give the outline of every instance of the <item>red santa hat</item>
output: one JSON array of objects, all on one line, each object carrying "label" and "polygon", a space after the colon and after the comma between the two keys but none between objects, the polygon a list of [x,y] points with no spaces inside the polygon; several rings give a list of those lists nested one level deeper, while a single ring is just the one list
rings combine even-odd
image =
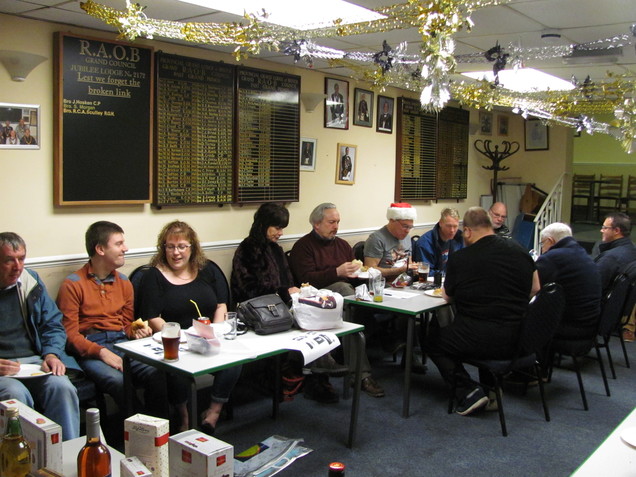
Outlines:
[{"label": "red santa hat", "polygon": [[387,218],[390,220],[416,220],[417,216],[416,210],[408,203],[392,203],[387,210]]}]

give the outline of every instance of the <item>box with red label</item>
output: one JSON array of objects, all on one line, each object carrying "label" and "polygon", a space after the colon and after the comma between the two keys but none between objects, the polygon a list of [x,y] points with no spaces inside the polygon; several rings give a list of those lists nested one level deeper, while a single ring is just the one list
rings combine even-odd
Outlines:
[{"label": "box with red label", "polygon": [[62,461],[63,457],[62,448],[62,431],[61,426],[19,401],[11,398],[10,400],[0,401],[0,436],[5,434],[7,421],[5,411],[9,408],[14,407],[18,408],[21,424],[22,431],[25,438],[30,444],[32,456],[32,470],[35,471],[43,467],[46,467],[54,471],[62,473],[63,469]]},{"label": "box with red label", "polygon": [[170,477],[230,477],[234,476],[233,446],[227,443],[196,430],[189,430],[170,437],[169,441],[170,461]]},{"label": "box with red label", "polygon": [[128,457],[120,460],[120,477],[150,477],[153,475],[143,463],[136,457]]},{"label": "box with red label", "polygon": [[124,428],[125,452],[125,457],[137,457],[155,477],[168,477],[168,454],[169,420],[158,418],[142,414],[136,414],[126,419]]}]

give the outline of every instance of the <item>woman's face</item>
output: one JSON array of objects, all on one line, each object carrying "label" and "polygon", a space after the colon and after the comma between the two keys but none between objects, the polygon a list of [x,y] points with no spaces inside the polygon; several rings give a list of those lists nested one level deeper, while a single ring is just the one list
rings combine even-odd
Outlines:
[{"label": "woman's face", "polygon": [[179,271],[188,267],[191,255],[191,245],[189,241],[185,239],[185,237],[177,235],[169,235],[164,244],[167,262],[170,268],[174,271]]},{"label": "woman's face", "polygon": [[270,241],[276,243],[280,238],[283,234],[283,228],[281,227],[269,226],[266,231],[266,238]]}]

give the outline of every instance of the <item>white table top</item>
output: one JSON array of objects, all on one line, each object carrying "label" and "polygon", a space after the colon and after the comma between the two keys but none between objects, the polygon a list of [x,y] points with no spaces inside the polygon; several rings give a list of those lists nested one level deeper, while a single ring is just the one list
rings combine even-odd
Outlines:
[{"label": "white table top", "polygon": [[596,477],[601,476],[624,477],[631,477],[636,475],[636,448],[625,442],[621,436],[627,431],[631,429],[632,435],[636,440],[636,409],[634,409],[623,421],[591,455],[586,460],[572,475],[572,477]]},{"label": "white table top", "polygon": [[[427,295],[422,291],[409,288],[398,288],[386,287],[383,302],[357,301],[353,295],[345,297],[345,304],[353,304],[370,307],[403,314],[414,315],[418,315],[425,312],[434,310],[448,305],[444,299],[439,297],[434,297]],[[402,295],[408,294],[413,296],[409,298],[397,298],[390,293]]]}]

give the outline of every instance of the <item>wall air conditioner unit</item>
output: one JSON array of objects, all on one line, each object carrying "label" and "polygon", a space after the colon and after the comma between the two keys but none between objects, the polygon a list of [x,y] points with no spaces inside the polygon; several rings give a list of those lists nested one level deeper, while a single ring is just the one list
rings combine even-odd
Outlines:
[{"label": "wall air conditioner unit", "polygon": [[570,65],[601,64],[613,64],[618,62],[619,58],[623,56],[623,51],[622,47],[618,47],[603,49],[578,49],[575,47],[570,55],[564,56],[562,58],[564,63]]}]

